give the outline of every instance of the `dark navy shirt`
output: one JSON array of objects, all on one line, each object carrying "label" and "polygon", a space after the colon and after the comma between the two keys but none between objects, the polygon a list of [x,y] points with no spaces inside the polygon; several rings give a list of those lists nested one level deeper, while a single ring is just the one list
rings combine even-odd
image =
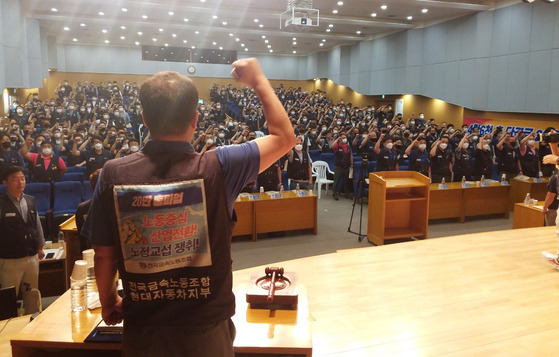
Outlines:
[{"label": "dark navy shirt", "polygon": [[[258,175],[260,163],[260,153],[257,145],[255,141],[250,141],[240,145],[233,145],[216,148],[216,152],[224,177],[227,206],[229,214],[232,215],[234,202],[242,188],[248,183],[256,180]],[[96,245],[109,246],[113,245],[110,236],[109,220],[105,216],[106,212],[102,206],[99,192],[102,179],[102,170],[93,195],[91,206],[81,232],[83,236],[89,238],[92,244]],[[191,144],[186,142],[149,140],[141,151],[148,151],[151,153],[188,150],[193,152],[194,150]]]}]

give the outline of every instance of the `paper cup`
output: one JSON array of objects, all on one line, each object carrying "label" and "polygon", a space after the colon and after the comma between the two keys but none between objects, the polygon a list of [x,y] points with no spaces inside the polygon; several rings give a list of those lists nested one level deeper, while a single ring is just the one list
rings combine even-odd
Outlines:
[{"label": "paper cup", "polygon": [[52,241],[46,241],[45,244],[45,248],[50,249],[52,248]]},{"label": "paper cup", "polygon": [[87,249],[82,252],[82,259],[86,261],[87,263],[87,267],[93,267],[94,265],[94,257],[95,253],[93,249]]},{"label": "paper cup", "polygon": [[84,260],[77,260],[75,262],[73,270],[71,276],[74,280],[85,280],[87,277],[87,262]]}]

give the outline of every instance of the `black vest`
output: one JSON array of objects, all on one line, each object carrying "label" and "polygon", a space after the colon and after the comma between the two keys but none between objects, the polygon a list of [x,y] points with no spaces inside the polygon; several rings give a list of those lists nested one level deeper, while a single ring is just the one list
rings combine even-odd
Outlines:
[{"label": "black vest", "polygon": [[393,149],[390,151],[384,148],[381,148],[379,153],[377,157],[377,164],[376,171],[394,171],[397,163],[398,153]]},{"label": "black vest", "polygon": [[86,180],[88,180],[91,174],[98,169],[103,168],[106,162],[112,159],[111,155],[109,151],[103,149],[101,154],[96,154],[94,149],[91,149],[91,155],[88,159],[86,163],[86,167],[85,176]]},{"label": "black vest", "polygon": [[501,151],[496,151],[499,153],[498,158],[499,159],[498,163],[499,171],[509,173],[515,173],[518,171],[516,150],[509,147],[504,143]]},{"label": "black vest", "polygon": [[472,163],[472,157],[467,149],[463,149],[456,152],[456,160],[454,166],[454,172],[464,176],[464,175],[468,176],[472,174],[473,170]]},{"label": "black vest", "polygon": [[5,259],[12,259],[21,258],[37,254],[39,241],[38,233],[36,229],[37,225],[37,214],[34,197],[23,194],[23,198],[27,202],[28,212],[28,222],[26,223],[16,207],[10,199],[7,194],[1,194],[0,199],[0,258]]},{"label": "black vest", "polygon": [[[11,148],[9,152],[0,151],[0,171],[9,166],[16,165],[21,165],[19,158],[18,152],[12,149]],[[9,154],[5,156],[5,153]]]},{"label": "black vest", "polygon": [[[101,180],[101,198],[104,207],[110,210],[112,236],[116,250],[120,276],[123,281],[125,296],[123,302],[123,317],[129,324],[156,325],[198,326],[202,328],[224,321],[235,313],[235,298],[232,291],[231,242],[233,224],[226,205],[223,175],[216,151],[208,151],[202,154],[189,151],[176,151],[161,153],[150,153],[147,146],[142,152],[117,159],[108,161],[103,168]],[[176,183],[203,178],[205,189],[206,213],[212,265],[203,267],[182,267],[155,273],[143,274],[127,272],[124,267],[123,257],[115,212],[113,189],[115,185]],[[181,288],[194,283],[200,284],[205,276],[210,287],[210,295],[196,299],[170,297],[167,293],[171,287]],[[156,282],[164,293],[162,298],[136,301],[136,294],[146,293],[148,287],[150,282]],[[168,284],[168,288],[162,287]]]},{"label": "black vest", "polygon": [[309,160],[307,152],[303,151],[302,154],[302,161],[299,156],[293,148],[292,153],[293,158],[292,162],[288,162],[288,170],[287,168],[288,178],[295,180],[304,181],[309,180]]},{"label": "black vest", "polygon": [[446,175],[450,174],[449,164],[452,160],[452,153],[448,148],[442,151],[437,147],[436,154],[432,159],[432,168],[431,170],[433,174]]},{"label": "black vest", "polygon": [[335,152],[334,159],[334,166],[340,168],[344,168],[344,169],[349,167],[351,163],[350,159],[352,154],[351,148],[348,144],[345,152],[340,144],[338,144],[337,147],[337,151]]},{"label": "black vest", "polygon": [[40,153],[36,161],[35,165],[32,170],[33,178],[35,182],[53,182],[59,180],[59,171],[60,169],[58,165],[59,157],[55,155],[53,155],[47,168],[45,168],[45,161]]},{"label": "black vest", "polygon": [[429,177],[430,157],[429,153],[425,149],[422,153],[419,149],[413,149],[410,153],[409,164],[409,168],[411,171],[415,171],[420,173],[428,177]]},{"label": "black vest", "polygon": [[526,151],[524,155],[519,154],[519,159],[524,176],[525,175],[531,177],[539,177],[539,165],[538,167],[539,159],[539,154],[537,149],[533,150],[536,152],[532,152],[531,148],[527,146]]}]

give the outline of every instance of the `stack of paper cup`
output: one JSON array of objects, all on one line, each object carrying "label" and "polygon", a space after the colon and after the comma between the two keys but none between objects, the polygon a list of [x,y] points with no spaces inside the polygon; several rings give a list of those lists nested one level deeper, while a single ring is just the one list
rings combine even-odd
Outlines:
[{"label": "stack of paper cup", "polygon": [[87,267],[87,262],[83,260],[77,260],[74,265],[74,267],[70,278],[71,284],[71,311],[77,312],[85,310],[87,301],[86,296]]}]

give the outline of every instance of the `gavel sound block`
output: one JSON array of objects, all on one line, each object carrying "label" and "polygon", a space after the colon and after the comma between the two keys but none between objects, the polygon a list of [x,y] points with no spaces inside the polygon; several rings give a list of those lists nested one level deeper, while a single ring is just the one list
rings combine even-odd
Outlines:
[{"label": "gavel sound block", "polygon": [[296,310],[298,302],[298,274],[290,272],[284,272],[284,268],[272,267],[266,267],[264,276],[257,272],[252,273],[248,290],[246,294],[246,300],[249,304],[249,308],[258,309],[285,310]]}]

